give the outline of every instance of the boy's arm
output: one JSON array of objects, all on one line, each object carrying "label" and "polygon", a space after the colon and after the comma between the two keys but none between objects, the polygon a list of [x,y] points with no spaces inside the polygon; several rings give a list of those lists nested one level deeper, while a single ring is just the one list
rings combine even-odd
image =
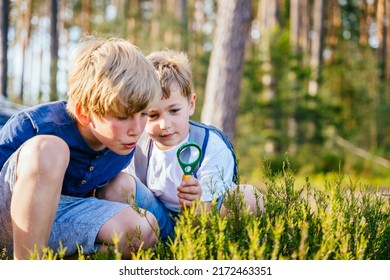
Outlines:
[{"label": "boy's arm", "polygon": [[22,112],[15,115],[9,119],[5,125],[1,128],[0,133],[0,170],[8,158],[27,140],[31,138],[37,134],[31,121],[26,114]]}]

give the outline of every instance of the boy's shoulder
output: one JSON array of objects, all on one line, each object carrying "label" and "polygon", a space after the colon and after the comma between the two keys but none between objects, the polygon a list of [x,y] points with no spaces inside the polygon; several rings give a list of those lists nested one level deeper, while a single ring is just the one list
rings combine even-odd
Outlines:
[{"label": "boy's shoulder", "polygon": [[210,134],[213,133],[217,135],[226,145],[230,151],[233,157],[234,161],[234,176],[233,180],[237,182],[238,171],[236,154],[233,145],[226,134],[221,130],[214,126],[190,120],[190,124],[189,141],[192,141],[200,145],[202,151],[202,155],[200,161],[199,166],[201,165],[205,154],[208,143],[210,139]]},{"label": "boy's shoulder", "polygon": [[214,133],[222,139],[228,147],[230,149],[234,152],[234,149],[233,145],[226,134],[221,130],[214,126],[190,120],[190,126],[189,141],[193,141],[199,144],[202,144],[202,150],[205,150],[205,148],[209,139],[210,132]]},{"label": "boy's shoulder", "polygon": [[15,126],[19,126],[24,124],[29,125],[36,129],[40,126],[46,123],[53,123],[59,125],[72,121],[66,111],[66,101],[54,101],[40,104],[25,108],[16,113],[10,117],[8,121],[5,125]]},{"label": "boy's shoulder", "polygon": [[4,137],[12,138],[19,137],[27,139],[39,134],[44,134],[62,136],[66,134],[73,133],[75,128],[74,121],[69,115],[66,110],[66,101],[56,101],[54,102],[48,102],[29,107],[12,116],[1,130]]},{"label": "boy's shoulder", "polygon": [[66,107],[66,101],[55,101],[51,102],[45,103],[29,108],[23,112],[28,116],[32,122],[38,126],[43,125],[50,123],[58,126],[71,124],[73,121],[67,112]]},{"label": "boy's shoulder", "polygon": [[36,105],[28,108],[23,111],[27,113],[27,114],[31,114],[34,115],[39,116],[43,119],[47,114],[48,113],[60,113],[65,111],[66,109],[66,101],[51,101],[53,102],[48,102]]}]

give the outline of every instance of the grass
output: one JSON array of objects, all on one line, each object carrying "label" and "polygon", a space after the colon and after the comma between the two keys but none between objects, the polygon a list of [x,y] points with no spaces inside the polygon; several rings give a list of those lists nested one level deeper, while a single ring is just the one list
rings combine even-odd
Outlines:
[{"label": "grass", "polygon": [[[214,212],[203,211],[196,215],[193,208],[186,209],[177,222],[175,238],[165,243],[159,243],[154,250],[141,250],[133,254],[133,259],[146,260],[247,260],[255,259],[280,260],[390,260],[390,197],[383,193],[383,190],[353,181],[341,173],[335,174],[331,180],[325,179],[321,188],[313,188],[309,177],[306,178],[302,187],[298,187],[287,161],[280,172],[272,172],[269,164],[265,164],[264,184],[266,192],[264,198],[266,213],[255,217],[247,212],[239,196],[228,197],[225,202],[232,214],[224,218]],[[75,259],[122,259],[116,248],[115,244],[108,254],[97,254],[86,256],[80,253]],[[44,259],[63,259],[65,247],[61,252],[54,253],[49,249],[45,254]],[[4,250],[0,254],[0,258],[6,259]]]}]

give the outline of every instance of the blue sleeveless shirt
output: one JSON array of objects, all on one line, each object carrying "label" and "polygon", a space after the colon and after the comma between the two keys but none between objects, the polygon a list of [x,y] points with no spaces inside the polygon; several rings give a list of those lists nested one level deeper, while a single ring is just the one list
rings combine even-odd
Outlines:
[{"label": "blue sleeveless shirt", "polygon": [[27,140],[37,135],[54,135],[60,137],[68,144],[70,152],[70,161],[65,174],[62,190],[62,194],[71,196],[84,197],[94,189],[103,187],[130,163],[134,153],[134,149],[129,155],[119,155],[108,149],[97,151],[89,147],[78,130],[76,123],[69,115],[66,110],[66,101],[56,101],[35,106],[22,111],[11,118],[0,131],[0,170],[9,157]]}]

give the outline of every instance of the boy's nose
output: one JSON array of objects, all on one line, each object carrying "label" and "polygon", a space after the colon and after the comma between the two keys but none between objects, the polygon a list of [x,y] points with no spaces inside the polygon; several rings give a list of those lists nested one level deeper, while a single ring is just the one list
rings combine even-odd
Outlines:
[{"label": "boy's nose", "polygon": [[160,129],[165,130],[169,129],[170,127],[170,123],[169,121],[165,119],[161,119],[160,124]]},{"label": "boy's nose", "polygon": [[142,134],[143,131],[145,127],[146,122],[141,120],[142,119],[136,118],[135,118],[130,125],[128,134],[138,135]]}]

